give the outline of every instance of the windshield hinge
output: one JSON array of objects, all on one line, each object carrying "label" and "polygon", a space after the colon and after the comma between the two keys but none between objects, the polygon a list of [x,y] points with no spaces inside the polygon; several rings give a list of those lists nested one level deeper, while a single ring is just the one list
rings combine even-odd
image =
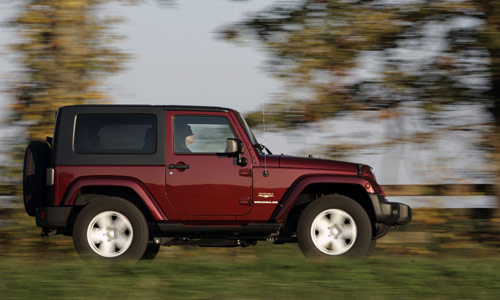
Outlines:
[{"label": "windshield hinge", "polygon": [[362,164],[358,164],[358,177],[362,177],[363,170],[361,169],[363,169],[363,165]]}]

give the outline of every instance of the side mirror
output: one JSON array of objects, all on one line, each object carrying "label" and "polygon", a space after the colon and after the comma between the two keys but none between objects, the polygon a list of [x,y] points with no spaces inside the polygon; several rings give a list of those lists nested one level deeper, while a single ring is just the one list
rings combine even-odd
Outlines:
[{"label": "side mirror", "polygon": [[237,156],[237,161],[238,165],[242,166],[246,166],[248,164],[248,160],[241,155],[244,153],[244,149],[242,141],[238,139],[234,138],[227,138],[226,151],[225,153],[229,155],[230,156]]},{"label": "side mirror", "polygon": [[227,138],[226,150],[226,154],[234,155],[238,155],[242,153],[243,153],[243,144],[239,139],[233,138]]}]

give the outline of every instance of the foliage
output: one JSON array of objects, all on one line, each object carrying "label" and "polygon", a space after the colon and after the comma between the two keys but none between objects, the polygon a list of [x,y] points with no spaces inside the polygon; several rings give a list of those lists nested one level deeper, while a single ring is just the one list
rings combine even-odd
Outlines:
[{"label": "foliage", "polygon": [[[497,13],[499,6],[498,1],[406,1],[402,3],[391,1],[374,1],[305,0],[282,2],[229,27],[222,33],[229,40],[241,37],[255,37],[263,42],[271,57],[269,64],[270,71],[286,83],[288,88],[277,101],[266,108],[270,116],[270,122],[279,127],[286,128],[334,116],[345,111],[360,110],[384,110],[396,108],[402,103],[413,103],[431,113],[449,104],[464,103],[483,103],[494,112],[498,93],[491,94],[497,84],[494,80],[498,75],[498,58],[500,31],[498,27],[499,17]],[[352,74],[361,67],[375,75],[358,78]],[[256,123],[259,113],[249,114],[250,122]],[[362,56],[369,57],[367,62],[360,61]],[[475,24],[467,26],[459,24],[467,22]]]},{"label": "foliage", "polygon": [[[452,109],[455,104],[481,104],[490,114],[490,130],[483,146],[490,159],[497,186],[497,197],[500,204],[500,2],[479,0],[453,1],[377,1],[301,0],[280,2],[226,29],[223,33],[226,39],[231,40],[241,37],[255,37],[263,43],[271,58],[269,64],[271,72],[287,84],[287,90],[273,103],[266,106],[267,124],[285,129],[335,116],[348,111],[379,110],[381,118],[398,115],[398,110],[401,106],[418,107],[430,121],[445,126],[436,126],[436,132],[443,132],[448,120],[436,120],[440,109]],[[249,123],[255,126],[261,119],[260,111],[248,114]],[[359,76],[361,70],[366,73]]]},{"label": "foliage", "polygon": [[66,105],[103,102],[106,97],[99,87],[101,76],[118,72],[128,56],[111,45],[117,37],[110,31],[110,26],[120,20],[99,14],[99,8],[107,1],[97,0],[31,0],[22,2],[21,13],[10,23],[18,29],[22,41],[12,46],[15,51],[20,54],[23,75],[14,88],[15,99],[10,119],[11,125],[21,125],[27,128],[25,136],[28,139],[45,139],[45,136],[52,136],[55,114],[58,107]]}]

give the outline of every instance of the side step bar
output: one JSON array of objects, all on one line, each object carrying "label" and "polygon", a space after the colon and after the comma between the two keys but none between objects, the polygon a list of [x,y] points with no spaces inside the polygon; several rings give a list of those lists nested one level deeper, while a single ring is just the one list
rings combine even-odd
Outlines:
[{"label": "side step bar", "polygon": [[197,226],[185,225],[181,223],[158,223],[158,226],[161,232],[162,236],[171,237],[211,237],[234,238],[264,238],[274,233],[277,233],[282,225],[281,223],[252,223],[242,226]]}]

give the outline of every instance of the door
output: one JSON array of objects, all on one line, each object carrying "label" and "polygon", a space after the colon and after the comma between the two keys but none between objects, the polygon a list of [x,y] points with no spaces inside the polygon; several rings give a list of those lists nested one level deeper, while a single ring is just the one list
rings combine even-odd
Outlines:
[{"label": "door", "polygon": [[251,162],[246,148],[243,155],[248,160],[248,164],[244,166],[238,164],[238,159],[225,153],[226,143],[227,138],[239,138],[235,128],[227,113],[222,112],[218,113],[214,112],[209,113],[185,111],[170,111],[166,113],[167,138],[166,149],[167,153],[166,158],[167,167],[166,172],[166,192],[172,204],[180,214],[188,216],[234,216],[247,214],[251,209],[252,181]]}]

